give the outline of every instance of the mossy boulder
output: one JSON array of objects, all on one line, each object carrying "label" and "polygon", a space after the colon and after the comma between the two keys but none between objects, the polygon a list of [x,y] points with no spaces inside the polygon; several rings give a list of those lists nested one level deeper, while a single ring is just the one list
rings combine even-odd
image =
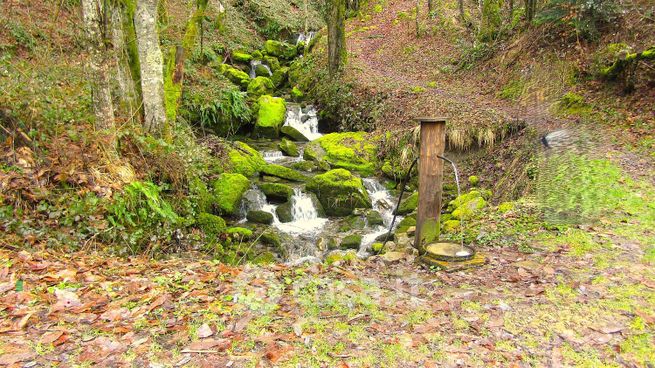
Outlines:
[{"label": "mossy boulder", "polygon": [[281,67],[278,69],[273,71],[273,76],[272,74],[271,79],[275,86],[278,88],[282,87],[287,81],[288,79],[289,67]]},{"label": "mossy boulder", "polygon": [[304,94],[298,87],[294,86],[291,91],[291,95],[294,100],[297,101],[301,100],[304,96]]},{"label": "mossy boulder", "polygon": [[261,183],[259,186],[260,190],[264,193],[266,197],[269,201],[284,202],[289,200],[293,195],[293,189],[289,186],[284,184],[278,183]]},{"label": "mossy boulder", "polygon": [[476,198],[482,197],[482,193],[478,190],[471,190],[470,192],[466,193],[463,194],[457,197],[453,200],[449,202],[447,209],[448,212],[453,212],[456,208],[461,206],[463,204],[472,200]]},{"label": "mossy boulder", "polygon": [[346,232],[354,229],[358,229],[360,230],[365,228],[366,224],[365,218],[359,215],[349,215],[341,225],[339,229],[340,232]]},{"label": "mossy boulder", "polygon": [[314,172],[318,170],[319,169],[316,163],[309,161],[300,161],[302,162],[297,162],[291,165],[291,168],[302,171],[309,172]]},{"label": "mossy boulder", "polygon": [[309,143],[305,150],[309,152],[305,158],[317,161],[323,160],[329,163],[332,167],[343,168],[351,171],[355,171],[366,176],[370,176],[375,173],[377,149],[375,144],[371,143],[371,138],[366,132],[346,132],[344,133],[330,133]]},{"label": "mossy boulder", "polygon": [[220,214],[229,215],[235,215],[239,210],[241,201],[245,192],[247,191],[250,185],[250,180],[241,174],[235,173],[222,173],[213,183],[214,197],[216,201],[215,206]]},{"label": "mossy boulder", "polygon": [[220,64],[218,69],[220,73],[224,75],[229,80],[235,84],[243,88],[247,88],[249,83],[251,79],[247,73],[231,66],[226,64]]},{"label": "mossy boulder", "polygon": [[270,224],[272,223],[274,218],[272,214],[269,212],[258,210],[252,210],[247,212],[246,218],[249,222],[261,224]]},{"label": "mossy boulder", "polygon": [[281,133],[298,142],[307,142],[310,140],[309,139],[305,137],[302,133],[295,128],[291,126],[287,125],[285,125],[281,127]]},{"label": "mossy boulder", "polygon": [[261,234],[260,241],[264,244],[266,244],[274,248],[282,257],[282,258],[286,258],[287,254],[287,250],[284,246],[284,242],[289,241],[289,238],[283,234],[281,234],[271,228],[269,228]]},{"label": "mossy boulder", "polygon": [[255,73],[256,76],[270,78],[272,75],[272,73],[268,67],[262,64],[257,64],[254,69]]},{"label": "mossy boulder", "polygon": [[470,176],[468,179],[469,184],[474,187],[478,186],[479,182],[480,181],[478,176]]},{"label": "mossy boulder", "polygon": [[460,232],[460,226],[461,222],[458,220],[452,220],[452,219],[444,222],[442,226],[442,230],[446,233],[456,233]]},{"label": "mossy boulder", "polygon": [[413,212],[417,209],[418,205],[418,190],[406,198],[402,200],[400,205],[396,211],[396,214],[401,215],[405,215]]},{"label": "mossy boulder", "polygon": [[343,249],[359,249],[362,240],[362,236],[358,234],[352,234],[354,235],[349,235],[347,236],[341,241],[340,246]]},{"label": "mossy boulder", "polygon": [[290,181],[297,182],[303,182],[307,180],[307,177],[300,173],[290,168],[285,167],[280,165],[271,164],[267,164],[260,169],[260,173],[266,176],[271,176]]},{"label": "mossy boulder", "polygon": [[277,97],[273,97],[269,95],[264,95],[259,97],[258,102],[258,112],[254,130],[255,136],[265,138],[278,138],[280,131],[280,127],[284,124],[286,113],[286,103],[284,99]]},{"label": "mossy boulder", "polygon": [[279,70],[281,66],[280,62],[278,58],[274,56],[267,55],[262,59],[265,61],[266,65],[268,65],[272,72]]},{"label": "mossy boulder", "polygon": [[291,202],[287,202],[280,205],[276,208],[276,213],[280,222],[285,223],[291,222],[293,221],[293,217],[291,208],[292,208]]},{"label": "mossy boulder", "polygon": [[355,208],[371,208],[371,201],[361,179],[345,169],[336,169],[315,176],[307,182],[306,189],[316,195],[323,207],[327,215],[334,216],[346,216],[352,213]]},{"label": "mossy boulder", "polygon": [[232,53],[232,59],[237,62],[249,63],[253,58],[253,56],[247,53],[243,52],[236,51]]},{"label": "mossy boulder", "polygon": [[260,168],[267,165],[260,152],[251,147],[245,143],[237,141],[228,146],[227,153],[229,159],[229,163],[227,169],[228,171],[241,174],[247,177],[251,177],[259,172]]},{"label": "mossy boulder", "polygon": [[247,90],[249,96],[256,97],[263,95],[267,95],[273,92],[275,88],[273,82],[268,77],[262,76],[257,76],[249,82]]},{"label": "mossy boulder", "polygon": [[368,226],[373,226],[384,225],[384,222],[380,212],[373,210],[369,211],[368,211],[366,215],[366,219]]},{"label": "mossy boulder", "polygon": [[398,225],[397,230],[396,228],[396,233],[403,233],[407,232],[408,229],[413,226],[416,226],[417,223],[415,215],[409,215],[402,219]]},{"label": "mossy boulder", "polygon": [[200,213],[196,219],[196,223],[199,229],[200,229],[209,237],[214,238],[225,232],[226,228],[226,223],[224,219],[218,216],[208,213]]},{"label": "mossy boulder", "polygon": [[384,248],[384,244],[380,242],[376,242],[371,245],[371,249],[375,254],[379,254],[383,249]]},{"label": "mossy boulder", "polygon": [[459,220],[466,220],[474,218],[478,216],[480,212],[487,204],[483,197],[476,197],[462,204],[455,209],[452,213],[452,218]]},{"label": "mossy boulder", "polygon": [[281,142],[278,145],[278,147],[285,155],[295,157],[299,156],[299,153],[297,145],[292,141],[291,141],[286,138],[282,138]]},{"label": "mossy boulder", "polygon": [[499,205],[498,206],[498,212],[502,214],[504,214],[513,210],[514,210],[515,206],[514,202],[504,202]]},{"label": "mossy boulder", "polygon": [[259,50],[256,50],[252,52],[252,56],[254,60],[262,60],[264,57],[263,53]]},{"label": "mossy boulder", "polygon": [[294,59],[297,55],[297,50],[295,46],[287,43],[275,40],[267,40],[264,44],[264,50],[267,55],[285,59]]}]

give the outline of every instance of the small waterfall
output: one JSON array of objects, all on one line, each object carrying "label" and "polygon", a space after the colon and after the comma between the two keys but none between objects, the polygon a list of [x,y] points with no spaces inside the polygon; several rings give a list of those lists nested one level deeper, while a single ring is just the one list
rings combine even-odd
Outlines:
[{"label": "small waterfall", "polygon": [[244,218],[240,222],[245,222],[246,221],[245,217],[248,211],[258,210],[268,212],[273,215],[273,224],[279,223],[276,211],[277,206],[268,203],[265,195],[260,189],[256,188],[250,188],[244,195],[241,210],[241,214]]},{"label": "small waterfall", "polygon": [[283,152],[279,151],[266,151],[262,153],[263,157],[266,162],[274,162],[285,158]]},{"label": "small waterfall", "polygon": [[300,33],[296,41],[296,45],[304,41],[305,45],[309,45],[311,41],[314,37],[315,36],[315,32],[314,31],[310,31],[306,34],[304,33]]},{"label": "small waterfall", "polygon": [[286,121],[285,121],[284,125],[292,127],[305,136],[309,140],[311,141],[321,137],[322,135],[318,130],[318,124],[317,109],[311,104],[304,109],[297,105],[289,105],[287,109]]},{"label": "small waterfall", "polygon": [[294,188],[294,194],[291,199],[291,212],[293,221],[288,223],[277,223],[274,225],[284,232],[296,235],[312,235],[318,232],[328,220],[328,219],[318,217],[318,213],[310,196],[303,192],[298,188]]},{"label": "small waterfall", "polygon": [[375,242],[375,239],[381,235],[387,232],[393,217],[394,202],[393,198],[389,192],[377,179],[371,178],[364,178],[363,182],[371,200],[374,210],[380,212],[384,224],[383,226],[377,225],[370,233],[363,235],[361,245],[359,251],[360,254],[365,254],[368,247]]},{"label": "small waterfall", "polygon": [[273,74],[268,65],[262,64],[262,60],[251,60],[250,63],[250,70],[249,77],[253,79],[257,77],[256,70],[258,66],[264,67],[267,71],[269,76],[273,76],[271,75]]}]

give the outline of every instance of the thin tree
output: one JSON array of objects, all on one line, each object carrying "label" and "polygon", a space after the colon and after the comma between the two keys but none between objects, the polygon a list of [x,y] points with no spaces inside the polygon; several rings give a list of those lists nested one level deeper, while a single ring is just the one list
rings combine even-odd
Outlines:
[{"label": "thin tree", "polygon": [[158,0],[137,0],[135,16],[134,21],[137,39],[137,45],[139,57],[144,117],[144,127],[146,131],[154,135],[160,135],[166,132],[166,114],[164,102],[163,59],[160,47],[157,26],[157,18]]},{"label": "thin tree", "polygon": [[330,75],[335,76],[341,72],[346,62],[347,56],[345,33],[345,22],[346,0],[327,0],[327,14],[328,36],[328,64]]},{"label": "thin tree", "polygon": [[114,111],[111,93],[111,87],[109,75],[109,71],[111,67],[111,54],[112,56],[111,44],[108,40],[109,17],[107,15],[109,10],[106,1],[102,0],[81,0],[82,10],[88,49],[89,53],[88,63],[88,67],[91,72],[91,76],[95,124],[96,129],[106,131],[113,131],[115,120]]}]

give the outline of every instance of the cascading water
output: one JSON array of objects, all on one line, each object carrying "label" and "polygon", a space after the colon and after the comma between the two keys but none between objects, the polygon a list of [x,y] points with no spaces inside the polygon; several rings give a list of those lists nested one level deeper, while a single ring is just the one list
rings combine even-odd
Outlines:
[{"label": "cascading water", "polygon": [[279,223],[279,220],[276,211],[277,206],[267,202],[265,194],[261,190],[257,188],[251,188],[244,194],[241,211],[240,210],[241,214],[244,218],[242,222],[246,221],[245,217],[248,211],[257,210],[268,212],[273,215],[273,224]]},{"label": "cascading water", "polygon": [[304,33],[300,33],[296,41],[296,45],[297,45],[302,42],[308,45],[314,37],[315,36],[315,32],[313,31],[311,31],[306,34]]},{"label": "cascading water", "polygon": [[295,235],[301,235],[316,234],[318,229],[322,228],[329,219],[323,218],[319,218],[317,210],[311,197],[307,193],[302,192],[300,188],[294,188],[294,194],[291,199],[291,209],[292,221],[287,223],[276,223],[275,226],[284,232]]},{"label": "cascading water", "polygon": [[363,182],[373,205],[373,209],[379,212],[383,220],[384,225],[378,225],[370,233],[363,235],[359,251],[360,254],[365,254],[368,247],[373,243],[374,243],[376,238],[386,233],[393,217],[393,198],[387,189],[377,180],[373,178],[364,178]]},{"label": "cascading water", "polygon": [[273,162],[278,161],[284,159],[285,156],[284,156],[283,152],[279,151],[266,151],[261,154],[266,162]]},{"label": "cascading water", "polygon": [[315,107],[311,105],[309,105],[303,109],[300,105],[291,104],[288,105],[286,119],[284,125],[293,127],[310,141],[322,137],[322,134],[318,130],[318,123],[317,111]]},{"label": "cascading water", "polygon": [[268,75],[271,76],[273,74],[271,70],[268,65],[262,64],[262,60],[251,60],[250,63],[250,70],[249,74],[250,78],[256,78],[257,76],[257,70],[258,68],[262,68],[267,71]]}]

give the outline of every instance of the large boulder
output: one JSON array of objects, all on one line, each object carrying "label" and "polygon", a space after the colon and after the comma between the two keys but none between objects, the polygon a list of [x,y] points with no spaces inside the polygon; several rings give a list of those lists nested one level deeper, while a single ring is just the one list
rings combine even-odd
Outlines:
[{"label": "large boulder", "polygon": [[343,249],[359,249],[360,246],[362,241],[362,236],[358,234],[352,234],[354,235],[349,235],[342,239],[340,246]]},{"label": "large boulder", "polygon": [[217,237],[226,230],[226,223],[224,219],[218,216],[208,213],[200,213],[196,219],[196,224],[208,237],[213,238]]},{"label": "large boulder", "polygon": [[279,165],[269,164],[264,166],[260,169],[260,173],[266,176],[271,176],[289,181],[302,182],[306,181],[307,177],[300,173],[292,169]]},{"label": "large boulder", "polygon": [[272,74],[271,79],[275,86],[278,88],[282,86],[286,83],[288,79],[289,67],[281,67],[273,71],[273,76]]},{"label": "large boulder", "polygon": [[249,222],[263,224],[270,224],[272,223],[274,218],[272,214],[269,212],[258,210],[252,210],[248,212],[246,217]]},{"label": "large boulder", "polygon": [[279,136],[280,128],[285,122],[286,110],[286,103],[284,99],[277,97],[273,97],[269,95],[263,95],[257,100],[259,108],[256,121],[254,131],[255,136],[265,138],[276,138]]},{"label": "large boulder", "polygon": [[418,190],[408,197],[401,201],[401,203],[395,213],[398,215],[405,215],[413,212],[417,209],[418,205]]},{"label": "large boulder", "polygon": [[214,196],[216,201],[215,205],[219,213],[232,216],[238,212],[243,196],[250,186],[250,181],[243,175],[236,173],[222,173],[213,183]]},{"label": "large boulder", "polygon": [[267,55],[285,59],[294,59],[297,55],[297,50],[295,46],[290,44],[279,41],[273,40],[267,40],[264,44],[264,50]]},{"label": "large boulder", "polygon": [[236,51],[232,53],[232,59],[237,62],[249,63],[253,58],[253,56],[247,53],[243,52]]},{"label": "large boulder", "polygon": [[309,139],[305,137],[302,133],[295,128],[291,126],[287,125],[285,125],[281,127],[281,133],[289,137],[295,141],[302,142],[307,142],[310,140]]},{"label": "large boulder", "polygon": [[274,84],[268,77],[262,76],[257,76],[249,82],[247,89],[248,95],[252,97],[257,97],[268,94],[272,93],[275,88]]},{"label": "large boulder", "polygon": [[241,174],[247,177],[251,177],[259,172],[260,168],[267,165],[260,152],[251,147],[245,143],[237,141],[227,147],[227,154],[229,159],[229,163],[226,169],[228,171]]},{"label": "large boulder", "polygon": [[278,70],[281,66],[280,61],[274,56],[265,56],[264,59],[265,63],[268,65],[272,72],[274,72]]},{"label": "large boulder", "polygon": [[371,201],[361,179],[345,169],[335,169],[311,178],[306,185],[307,190],[316,194],[327,215],[334,216],[346,216],[351,214],[355,208],[371,208]]},{"label": "large boulder", "polygon": [[276,213],[280,222],[284,223],[293,222],[292,206],[291,202],[286,202],[286,203],[279,205],[276,209]]},{"label": "large boulder", "polygon": [[247,88],[249,83],[250,83],[250,79],[249,74],[245,72],[226,64],[220,64],[218,68],[219,72],[222,74],[232,82],[238,85],[243,88]]},{"label": "large boulder", "polygon": [[333,167],[342,168],[368,176],[375,174],[377,149],[375,144],[369,142],[370,138],[368,134],[364,132],[346,132],[344,133],[334,133],[328,134],[311,142],[306,146],[304,158],[308,160],[321,161],[325,161]]}]

